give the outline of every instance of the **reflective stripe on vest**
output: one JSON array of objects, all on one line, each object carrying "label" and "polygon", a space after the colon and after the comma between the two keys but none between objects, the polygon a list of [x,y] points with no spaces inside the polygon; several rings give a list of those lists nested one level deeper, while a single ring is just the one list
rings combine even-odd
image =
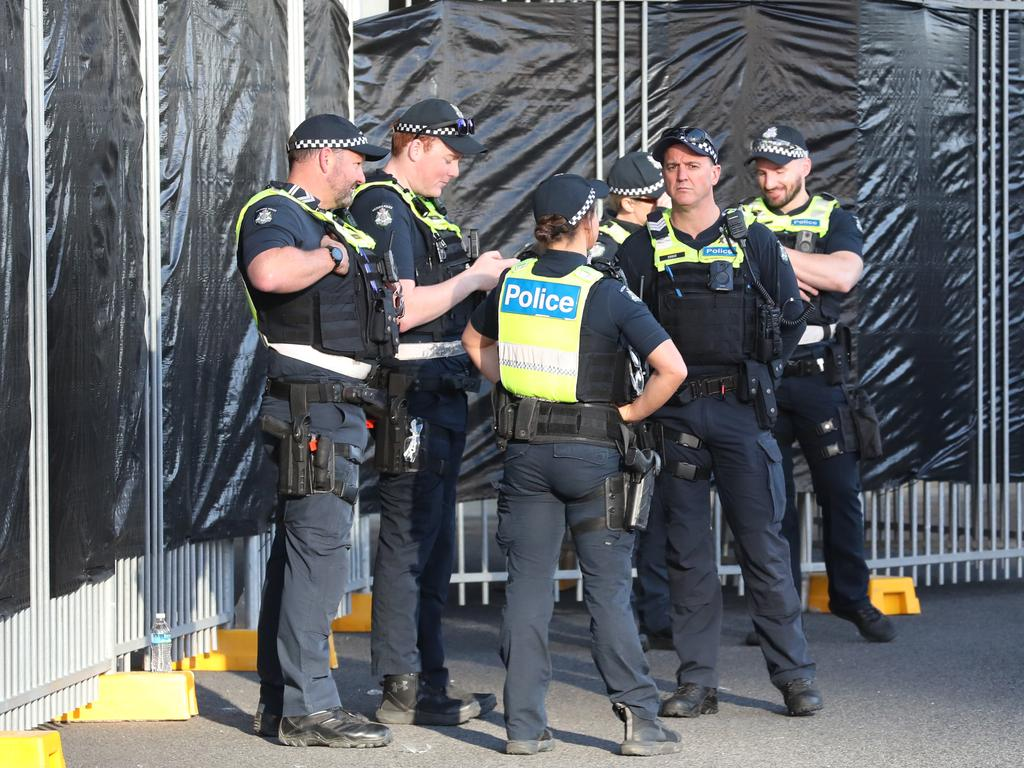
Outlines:
[{"label": "reflective stripe on vest", "polygon": [[538,259],[532,258],[519,263],[511,268],[503,283],[498,312],[499,330],[498,347],[501,382],[508,391],[521,397],[533,397],[549,401],[577,403],[577,384],[580,365],[580,343],[584,307],[591,288],[604,276],[586,264],[559,278],[535,275],[533,268]]},{"label": "reflective stripe on vest", "polygon": [[611,237],[616,243],[621,245],[631,234],[627,229],[614,220],[610,220],[600,225],[599,231]]},{"label": "reflective stripe on vest", "polygon": [[[282,196],[288,198],[298,205],[307,213],[316,219],[332,225],[347,243],[356,249],[372,250],[376,244],[374,238],[346,222],[338,219],[331,212],[313,208],[306,203],[284,190],[271,187],[256,194],[244,205],[236,221],[235,230],[236,252],[240,245],[240,234],[244,216],[253,205],[271,196]],[[258,325],[258,314],[247,285],[243,280],[247,303],[254,320]]]},{"label": "reflective stripe on vest", "polygon": [[747,204],[741,205],[741,209],[748,224],[755,222],[761,223],[776,233],[796,233],[804,231],[810,232],[822,239],[828,233],[831,214],[839,205],[837,200],[816,195],[810,201],[806,209],[799,213],[793,214],[775,213],[769,209],[763,198],[758,198]]},{"label": "reflective stripe on vest", "polygon": [[679,263],[704,264],[720,261],[729,261],[734,269],[739,268],[745,258],[744,249],[737,243],[733,243],[721,236],[712,243],[703,247],[699,250],[688,246],[678,239],[671,223],[671,211],[666,210],[660,217],[649,219],[647,226],[654,251],[654,264],[658,272],[663,272],[666,268]]},{"label": "reflective stripe on vest", "polygon": [[394,181],[390,180],[382,180],[364,183],[356,189],[354,196],[358,196],[361,192],[374,187],[386,187],[396,192],[406,203],[414,215],[433,232],[437,233],[448,232],[454,233],[457,237],[461,237],[461,229],[439,212],[432,201],[417,195]]}]

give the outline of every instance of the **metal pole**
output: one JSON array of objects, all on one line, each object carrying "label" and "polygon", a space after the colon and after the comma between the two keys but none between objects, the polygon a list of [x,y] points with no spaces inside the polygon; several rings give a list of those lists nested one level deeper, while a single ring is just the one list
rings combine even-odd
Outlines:
[{"label": "metal pole", "polygon": [[[983,100],[984,61],[983,57],[984,39],[983,35],[984,25],[983,11],[979,9],[976,15],[977,24],[976,101],[976,148],[976,336],[977,343],[976,366],[976,382],[977,435],[976,440],[977,464],[978,505],[979,513],[981,508],[980,489],[984,481],[985,460],[984,455],[984,356],[984,297],[982,284],[984,267],[983,238],[984,227],[982,213],[984,204],[982,184],[983,180],[983,146],[981,140],[983,133]],[[953,531],[955,552],[958,529],[954,527]]]},{"label": "metal pole", "polygon": [[348,116],[351,121],[357,125],[354,106],[354,81],[355,77],[354,66],[354,50],[355,46],[354,27],[354,13],[347,13],[350,43],[348,50],[348,58],[349,76],[347,100],[348,112]]},{"label": "metal pole", "polygon": [[304,0],[287,0],[287,19],[286,23],[287,33],[288,85],[289,132],[305,119],[306,103],[304,51]]},{"label": "metal pole", "polygon": [[649,118],[648,97],[648,1],[644,0],[641,4],[641,111],[641,149],[646,152],[648,148]]},{"label": "metal pole", "polygon": [[[1010,387],[1009,361],[1010,357],[1010,317],[1009,296],[1010,290],[1009,267],[1009,203],[1008,196],[1010,140],[1008,121],[1010,103],[1008,83],[1010,20],[1009,9],[1003,11],[1002,58],[1002,178],[1002,303],[1002,453],[1003,459],[1001,485],[1001,493],[1003,509],[1003,532],[1004,548],[1010,548],[1010,427],[1011,421],[1009,391]],[[1004,564],[1004,578],[1010,578],[1010,559],[1005,559]],[[993,534],[993,550],[995,547],[995,534]],[[993,577],[995,574],[995,563],[993,563]]]},{"label": "metal pole", "polygon": [[[595,153],[596,157],[595,172],[597,178],[603,178],[603,95],[602,68],[603,64],[602,55],[602,0],[594,0],[594,23],[595,31],[594,35],[595,67]],[[603,201],[598,201],[598,216],[603,215]]]},{"label": "metal pole", "polygon": [[[989,434],[990,462],[987,495],[990,523],[990,536],[994,542],[997,510],[996,502],[998,461],[997,456],[997,394],[998,388],[996,292],[998,287],[996,278],[997,244],[996,226],[997,218],[997,181],[996,158],[997,145],[996,118],[997,82],[996,76],[997,66],[997,12],[993,9],[990,13],[989,34],[990,73],[989,88],[989,294],[989,417],[990,429]],[[978,549],[984,548],[983,522],[979,517],[978,538]],[[984,574],[984,563],[978,563],[979,574]]]},{"label": "metal pole", "polygon": [[626,107],[625,84],[625,0],[619,0],[618,7],[618,154],[622,157],[626,152],[626,142],[625,119]]}]

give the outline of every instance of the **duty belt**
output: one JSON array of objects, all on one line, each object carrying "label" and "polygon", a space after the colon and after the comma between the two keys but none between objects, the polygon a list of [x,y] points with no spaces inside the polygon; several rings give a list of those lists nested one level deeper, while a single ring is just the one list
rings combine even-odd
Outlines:
[{"label": "duty belt", "polygon": [[622,427],[623,423],[617,409],[610,405],[571,403],[558,403],[530,398],[524,398],[514,403],[515,412],[510,440],[546,443],[578,440],[618,445],[623,439]]},{"label": "duty belt", "polygon": [[272,379],[268,379],[265,388],[266,394],[289,401],[296,394],[303,395],[307,403],[343,403],[359,405],[382,411],[387,410],[387,396],[384,391],[363,385],[348,385],[341,382],[292,382]]},{"label": "duty belt", "polygon": [[688,403],[703,397],[719,395],[723,397],[726,392],[736,390],[738,377],[734,374],[720,377],[712,377],[685,381],[677,392],[676,397],[684,404]]},{"label": "duty belt", "polygon": [[823,373],[825,369],[824,362],[824,358],[813,358],[804,360],[791,360],[786,362],[783,374],[784,377],[798,377],[814,375]]},{"label": "duty belt", "polygon": [[282,343],[273,343],[267,342],[267,346],[282,355],[308,363],[315,366],[359,380],[366,380],[374,370],[373,364],[338,355],[329,354],[306,345]]}]

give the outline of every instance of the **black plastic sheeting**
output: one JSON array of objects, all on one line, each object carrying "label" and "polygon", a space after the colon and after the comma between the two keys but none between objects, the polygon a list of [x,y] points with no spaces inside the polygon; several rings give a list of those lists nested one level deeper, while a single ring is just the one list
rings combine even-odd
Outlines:
[{"label": "black plastic sheeting", "polygon": [[271,180],[286,175],[285,143],[289,132],[286,9],[285,0],[234,0],[212,4],[175,0],[161,3],[160,45],[163,268],[164,542],[170,548],[186,541],[245,535],[265,529],[274,503],[273,476],[263,465],[262,439],[256,424],[266,362],[235,265],[234,224],[242,204]]},{"label": "black plastic sheeting", "polygon": [[111,576],[115,557],[142,553],[144,544],[145,477],[144,406],[147,371],[145,338],[144,253],[140,215],[143,197],[140,43],[135,9],[114,0],[84,4],[69,1],[44,4],[47,201],[47,283],[49,486],[51,589],[54,595],[73,591],[79,584]]},{"label": "black plastic sheeting", "polygon": [[[716,195],[721,204],[732,204],[757,191],[751,172],[742,164],[752,134],[772,121],[796,124],[810,136],[815,165],[811,188],[833,193],[860,213],[867,235],[866,278],[845,309],[861,312],[859,354],[864,381],[882,414],[888,455],[865,469],[865,486],[875,487],[912,478],[974,480],[974,271],[975,211],[972,13],[954,12],[903,3],[826,1],[777,3],[723,2],[649,4],[649,137],[678,122],[702,125],[720,139],[724,173]],[[529,194],[541,179],[558,171],[595,172],[594,73],[594,8],[592,4],[495,4],[445,0],[361,21],[355,27],[356,115],[385,139],[388,124],[405,105],[435,95],[454,101],[477,120],[480,136],[493,151],[464,163],[463,175],[445,195],[456,222],[481,229],[483,246],[514,250],[530,233]],[[501,465],[490,435],[490,410],[485,398],[471,402],[471,425],[460,492],[462,499],[492,496]],[[604,168],[618,155],[618,6],[606,3],[602,16],[602,96]],[[640,144],[639,6],[626,4],[625,150]],[[1020,146],[1020,19],[1015,14],[1011,39],[1011,146]],[[1018,291],[1011,301],[1011,403],[1023,393],[1020,365],[1022,304]],[[1011,253],[1020,241],[1021,158],[1011,155]],[[1014,413],[1011,437],[1014,478],[1023,470],[1022,414]],[[1010,286],[1020,284],[1022,265],[1011,261]]]},{"label": "black plastic sheeting", "polygon": [[329,113],[350,117],[348,102],[350,71],[349,53],[352,44],[348,18],[341,4],[334,0],[306,0],[304,18],[306,89],[306,115]]},{"label": "black plastic sheeting", "polygon": [[27,606],[30,598],[29,515],[28,485],[29,479],[30,389],[28,331],[28,282],[31,258],[29,189],[24,180],[28,177],[28,150],[22,3],[0,3],[0,169],[0,210],[4,211],[5,223],[0,229],[0,351],[0,418],[4,438],[0,443],[0,619]]}]

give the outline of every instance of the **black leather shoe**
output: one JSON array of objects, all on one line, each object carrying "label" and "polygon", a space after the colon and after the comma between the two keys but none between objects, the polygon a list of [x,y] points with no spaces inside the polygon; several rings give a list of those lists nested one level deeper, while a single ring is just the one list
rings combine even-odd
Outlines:
[{"label": "black leather shoe", "polygon": [[627,707],[615,704],[614,710],[625,725],[624,739],[620,746],[620,754],[627,756],[649,756],[670,754],[680,752],[682,748],[680,735],[664,727],[657,719],[649,720],[638,717]]},{"label": "black leather shoe", "polygon": [[854,609],[838,610],[832,609],[833,615],[851,622],[856,625],[861,636],[870,642],[888,642],[894,639],[896,635],[896,630],[891,620],[872,605],[868,604]]},{"label": "black leather shoe", "polygon": [[706,687],[693,683],[682,683],[672,695],[661,703],[659,714],[664,717],[682,717],[693,718],[703,714],[716,714],[718,710],[717,688]]},{"label": "black leather shoe", "polygon": [[750,630],[745,636],[744,641],[745,645],[755,647],[760,647],[760,640],[759,636],[755,630]]},{"label": "black leather shoe", "polygon": [[550,731],[546,727],[540,737],[535,740],[509,740],[506,744],[506,754],[513,755],[531,755],[543,752],[548,752],[553,750],[555,746],[555,741]]},{"label": "black leather shoe", "polygon": [[803,716],[810,715],[823,709],[823,698],[810,679],[796,679],[780,686],[789,715],[794,716]]},{"label": "black leather shoe", "polygon": [[253,721],[253,732],[259,736],[277,738],[281,720],[281,715],[269,712],[264,709],[264,705],[260,703],[257,708]]},{"label": "black leather shoe", "polygon": [[356,748],[381,747],[390,743],[392,739],[391,731],[384,726],[368,722],[365,717],[353,714],[339,708],[297,717],[283,717],[280,722],[279,739],[283,744],[290,746],[318,746]]},{"label": "black leather shoe", "polygon": [[487,714],[496,707],[496,696],[492,693],[470,692],[458,686],[450,680],[445,688],[439,690],[425,682],[421,681],[421,690],[436,696],[458,701],[460,706],[476,704],[480,707],[477,717]]},{"label": "black leather shoe", "polygon": [[426,685],[419,685],[419,674],[411,673],[403,675],[385,676],[383,683],[383,695],[381,704],[374,715],[379,722],[391,724],[410,724],[443,726],[461,724],[481,714],[481,705],[476,699],[467,701],[453,698]]}]

